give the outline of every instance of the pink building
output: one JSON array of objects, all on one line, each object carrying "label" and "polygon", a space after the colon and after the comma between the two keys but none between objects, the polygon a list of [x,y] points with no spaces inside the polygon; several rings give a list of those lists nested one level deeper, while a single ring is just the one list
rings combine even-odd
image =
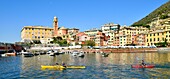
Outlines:
[{"label": "pink building", "polygon": [[59,28],[58,32],[58,36],[62,36],[68,34],[68,29],[63,27]]},{"label": "pink building", "polygon": [[139,46],[145,46],[146,40],[145,42],[145,38],[146,38],[144,33],[139,34],[137,35],[135,40],[135,44]]},{"label": "pink building", "polygon": [[76,34],[76,41],[80,43],[78,44],[84,44],[86,42],[84,41],[90,40],[90,37],[86,34],[83,32],[79,32],[81,33]]}]

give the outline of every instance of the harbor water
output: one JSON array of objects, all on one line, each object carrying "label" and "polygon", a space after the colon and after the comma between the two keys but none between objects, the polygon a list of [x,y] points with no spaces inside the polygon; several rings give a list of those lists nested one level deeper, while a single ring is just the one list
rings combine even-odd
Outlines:
[{"label": "harbor water", "polygon": [[[5,57],[0,57],[0,79],[19,79],[69,79],[118,79],[143,79],[158,78],[162,79],[166,79],[170,78],[170,53],[110,53],[108,57],[103,57],[101,54],[97,53],[88,53],[90,54],[85,54],[85,57],[81,58],[79,57],[75,57],[70,54],[65,54],[54,56],[55,57],[47,55],[49,54],[44,55],[40,55],[32,57],[25,57],[21,55],[17,56]],[[43,70],[41,69],[41,65],[55,65],[55,63],[60,63],[64,62],[68,65],[82,65],[87,67],[84,69],[75,69],[55,70],[48,70],[50,69]],[[135,68],[131,68],[131,65],[141,63],[141,60],[144,60],[146,64],[154,64],[156,68],[141,68],[137,69]]]}]

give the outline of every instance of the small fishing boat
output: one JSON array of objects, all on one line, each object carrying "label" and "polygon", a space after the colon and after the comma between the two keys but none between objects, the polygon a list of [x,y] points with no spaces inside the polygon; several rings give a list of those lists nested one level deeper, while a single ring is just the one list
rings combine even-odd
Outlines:
[{"label": "small fishing boat", "polygon": [[102,53],[103,58],[104,57],[108,57],[109,54],[105,53]]},{"label": "small fishing boat", "polygon": [[138,65],[131,65],[132,68],[154,68],[156,66],[154,65],[144,65],[146,66]]}]

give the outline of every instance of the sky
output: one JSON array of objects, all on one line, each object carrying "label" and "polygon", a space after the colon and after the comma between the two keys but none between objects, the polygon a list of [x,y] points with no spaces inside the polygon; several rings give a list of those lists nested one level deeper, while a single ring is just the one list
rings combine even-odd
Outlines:
[{"label": "sky", "polygon": [[67,28],[76,28],[80,29],[81,32],[94,28],[101,28],[101,26],[107,23],[113,23],[117,24],[130,26],[130,25],[146,16],[153,11],[169,0],[0,0],[0,42],[5,42],[12,43],[16,42],[21,41],[21,31],[24,26],[35,26],[39,25],[44,26],[53,27],[53,19],[55,15],[58,19],[59,23],[59,27],[63,26]]}]

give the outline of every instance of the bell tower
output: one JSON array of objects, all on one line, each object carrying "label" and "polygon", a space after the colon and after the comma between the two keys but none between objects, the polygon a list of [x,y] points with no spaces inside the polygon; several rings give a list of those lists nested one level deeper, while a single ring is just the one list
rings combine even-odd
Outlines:
[{"label": "bell tower", "polygon": [[53,27],[54,33],[54,37],[58,36],[58,18],[55,16],[53,20]]}]

